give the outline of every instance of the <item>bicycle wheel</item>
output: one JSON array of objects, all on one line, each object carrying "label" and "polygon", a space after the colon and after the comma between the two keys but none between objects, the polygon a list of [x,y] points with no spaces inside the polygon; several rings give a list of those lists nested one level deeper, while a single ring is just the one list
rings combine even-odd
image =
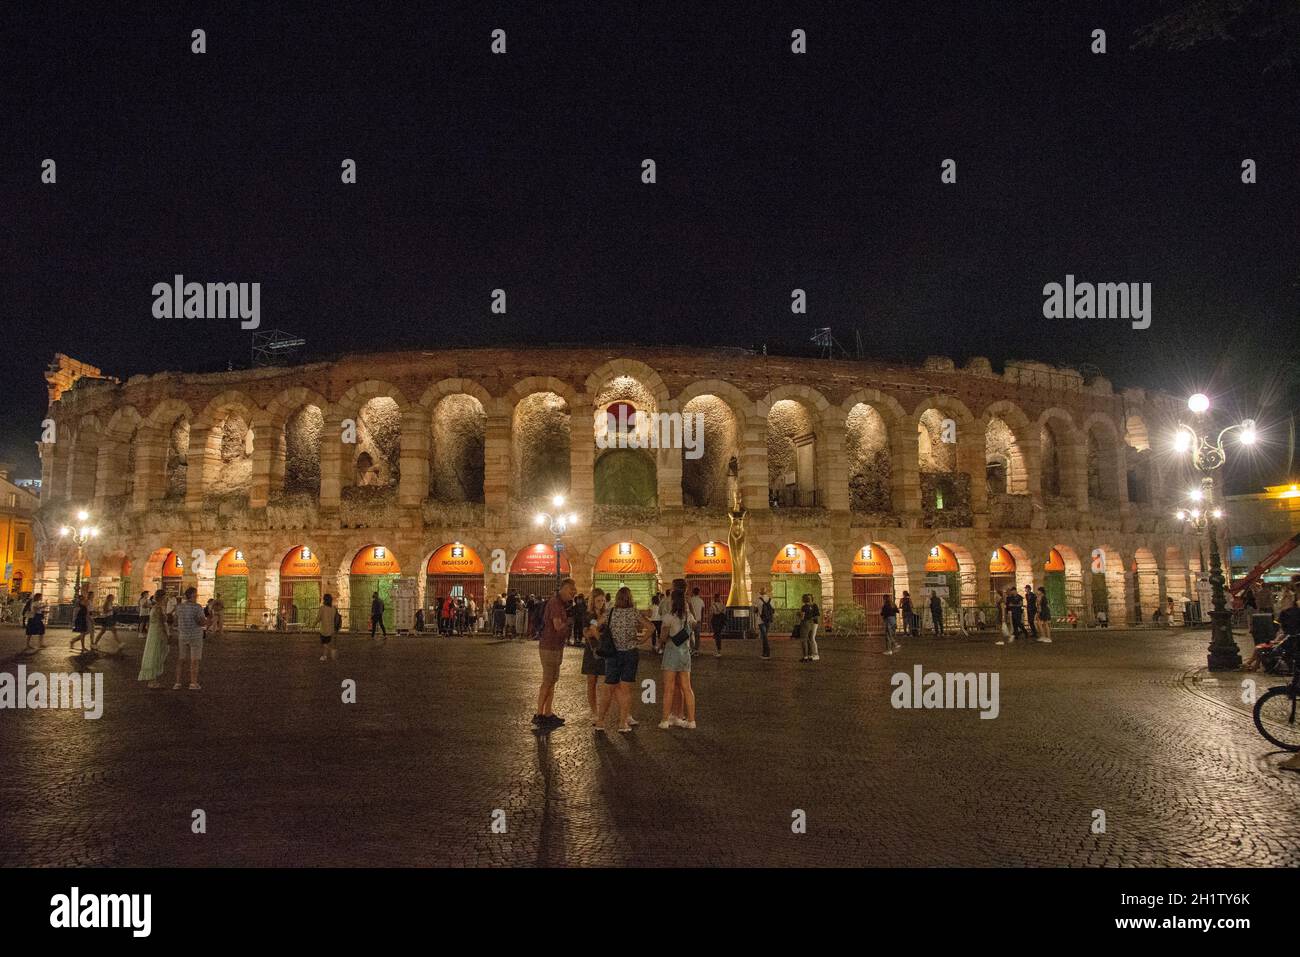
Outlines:
[{"label": "bicycle wheel", "polygon": [[1260,734],[1270,742],[1281,749],[1294,752],[1300,749],[1300,696],[1288,686],[1277,686],[1262,694],[1257,700],[1253,712],[1254,722]]}]

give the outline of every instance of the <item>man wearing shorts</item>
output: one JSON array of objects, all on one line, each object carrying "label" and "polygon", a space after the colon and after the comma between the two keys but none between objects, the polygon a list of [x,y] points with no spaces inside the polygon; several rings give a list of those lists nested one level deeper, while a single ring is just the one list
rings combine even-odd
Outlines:
[{"label": "man wearing shorts", "polygon": [[175,615],[178,632],[178,648],[176,681],[172,690],[179,690],[182,685],[183,663],[187,650],[190,656],[190,681],[188,686],[190,690],[201,690],[198,680],[199,664],[202,657],[204,635],[207,624],[207,617],[205,611],[196,601],[197,589],[191,585],[184,593],[184,600],[177,605]]},{"label": "man wearing shorts", "polygon": [[542,668],[542,677],[538,695],[537,710],[532,719],[532,723],[542,729],[554,728],[564,724],[564,719],[554,714],[553,709],[554,688],[558,679],[567,637],[571,630],[569,607],[576,593],[576,584],[570,577],[561,582],[559,591],[544,605],[542,627],[538,643],[539,652]]}]

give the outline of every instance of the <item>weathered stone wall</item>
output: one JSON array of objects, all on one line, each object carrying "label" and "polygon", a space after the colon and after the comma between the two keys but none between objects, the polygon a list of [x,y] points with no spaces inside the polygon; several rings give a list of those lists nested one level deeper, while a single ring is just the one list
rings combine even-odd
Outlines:
[{"label": "weathered stone wall", "polygon": [[429,497],[442,502],[484,502],[484,454],[487,417],[481,403],[471,395],[448,395],[437,404],[433,416]]},{"label": "weathered stone wall", "polygon": [[539,500],[568,490],[570,483],[570,414],[563,398],[555,393],[539,392],[530,395],[520,402],[515,412],[513,435],[514,486],[521,501]]}]

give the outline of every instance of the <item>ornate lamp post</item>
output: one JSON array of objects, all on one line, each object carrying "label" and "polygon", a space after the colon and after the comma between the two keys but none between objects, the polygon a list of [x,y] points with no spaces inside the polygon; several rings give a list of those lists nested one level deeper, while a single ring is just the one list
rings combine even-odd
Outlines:
[{"label": "ornate lamp post", "polygon": [[1241,657],[1231,630],[1231,613],[1227,608],[1224,577],[1219,553],[1216,521],[1222,517],[1222,511],[1214,505],[1214,474],[1226,461],[1224,439],[1229,433],[1239,430],[1241,444],[1250,445],[1255,442],[1255,422],[1250,419],[1225,427],[1211,443],[1204,418],[1210,407],[1209,397],[1199,393],[1188,398],[1188,407],[1194,416],[1195,427],[1180,422],[1175,437],[1175,450],[1181,453],[1190,451],[1194,467],[1202,474],[1201,488],[1193,495],[1201,500],[1202,507],[1190,511],[1180,510],[1177,516],[1198,531],[1204,530],[1208,536],[1210,551],[1210,584],[1212,589],[1211,638],[1207,656],[1208,669],[1212,671],[1235,670],[1241,667]]},{"label": "ornate lamp post", "polygon": [[566,515],[559,511],[565,505],[565,499],[563,495],[556,495],[552,500],[552,504],[556,510],[555,514],[540,511],[536,516],[536,522],[538,526],[547,525],[554,540],[555,562],[555,577],[557,590],[562,579],[561,564],[561,554],[564,547],[562,539],[571,526],[576,525],[578,520],[576,514],[571,513]]},{"label": "ornate lamp post", "polygon": [[97,527],[88,524],[91,517],[87,511],[82,510],[77,513],[78,526],[61,526],[59,533],[63,539],[70,539],[77,549],[74,584],[74,603],[79,600],[81,585],[81,573],[84,561],[84,547],[92,538],[97,537],[99,531]]}]

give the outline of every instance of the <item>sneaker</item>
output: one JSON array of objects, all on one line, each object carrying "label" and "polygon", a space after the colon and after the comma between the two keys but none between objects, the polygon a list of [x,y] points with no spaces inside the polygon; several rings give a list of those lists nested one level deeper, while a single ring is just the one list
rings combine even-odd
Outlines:
[{"label": "sneaker", "polygon": [[663,720],[658,724],[658,728],[662,730],[666,730],[672,727],[674,725],[668,720]]},{"label": "sneaker", "polygon": [[771,656],[769,655],[763,655],[760,660],[765,660],[763,661],[771,660]]},{"label": "sneaker", "polygon": [[1048,638],[1040,638],[1036,640],[1040,643],[1052,643],[1052,639]]},{"label": "sneaker", "polygon": [[196,691],[198,690],[202,690],[200,685],[196,682],[192,682],[188,685],[188,689]]},{"label": "sneaker", "polygon": [[639,725],[639,723],[636,718],[629,717],[628,721],[629,727],[635,727]]},{"label": "sneaker", "polygon": [[683,718],[675,716],[670,719],[674,727],[688,727],[688,722]]},{"label": "sneaker", "polygon": [[182,686],[180,682],[178,682],[173,685],[172,690],[181,690]]},{"label": "sneaker", "polygon": [[629,726],[625,727],[620,727],[617,731],[621,734],[629,734],[633,729]]},{"label": "sneaker", "polygon": [[1006,641],[999,640],[995,642],[995,645],[1000,646],[1006,645]]},{"label": "sneaker", "polygon": [[681,726],[690,729],[696,729],[697,726],[695,721],[687,721],[683,722]]},{"label": "sneaker", "polygon": [[531,720],[531,723],[536,726],[540,726],[544,721],[543,715],[538,714],[534,714]]},{"label": "sneaker", "polygon": [[717,658],[721,658],[722,656],[721,652],[715,652],[714,657]]},{"label": "sneaker", "polygon": [[565,719],[555,714],[548,715],[543,719],[548,723],[549,723],[557,727],[565,724]]},{"label": "sneaker", "polygon": [[817,661],[821,660],[819,655],[815,655],[809,660],[813,661]]},{"label": "sneaker", "polygon": [[326,653],[322,653],[319,660],[322,662],[328,660],[328,656]]}]

